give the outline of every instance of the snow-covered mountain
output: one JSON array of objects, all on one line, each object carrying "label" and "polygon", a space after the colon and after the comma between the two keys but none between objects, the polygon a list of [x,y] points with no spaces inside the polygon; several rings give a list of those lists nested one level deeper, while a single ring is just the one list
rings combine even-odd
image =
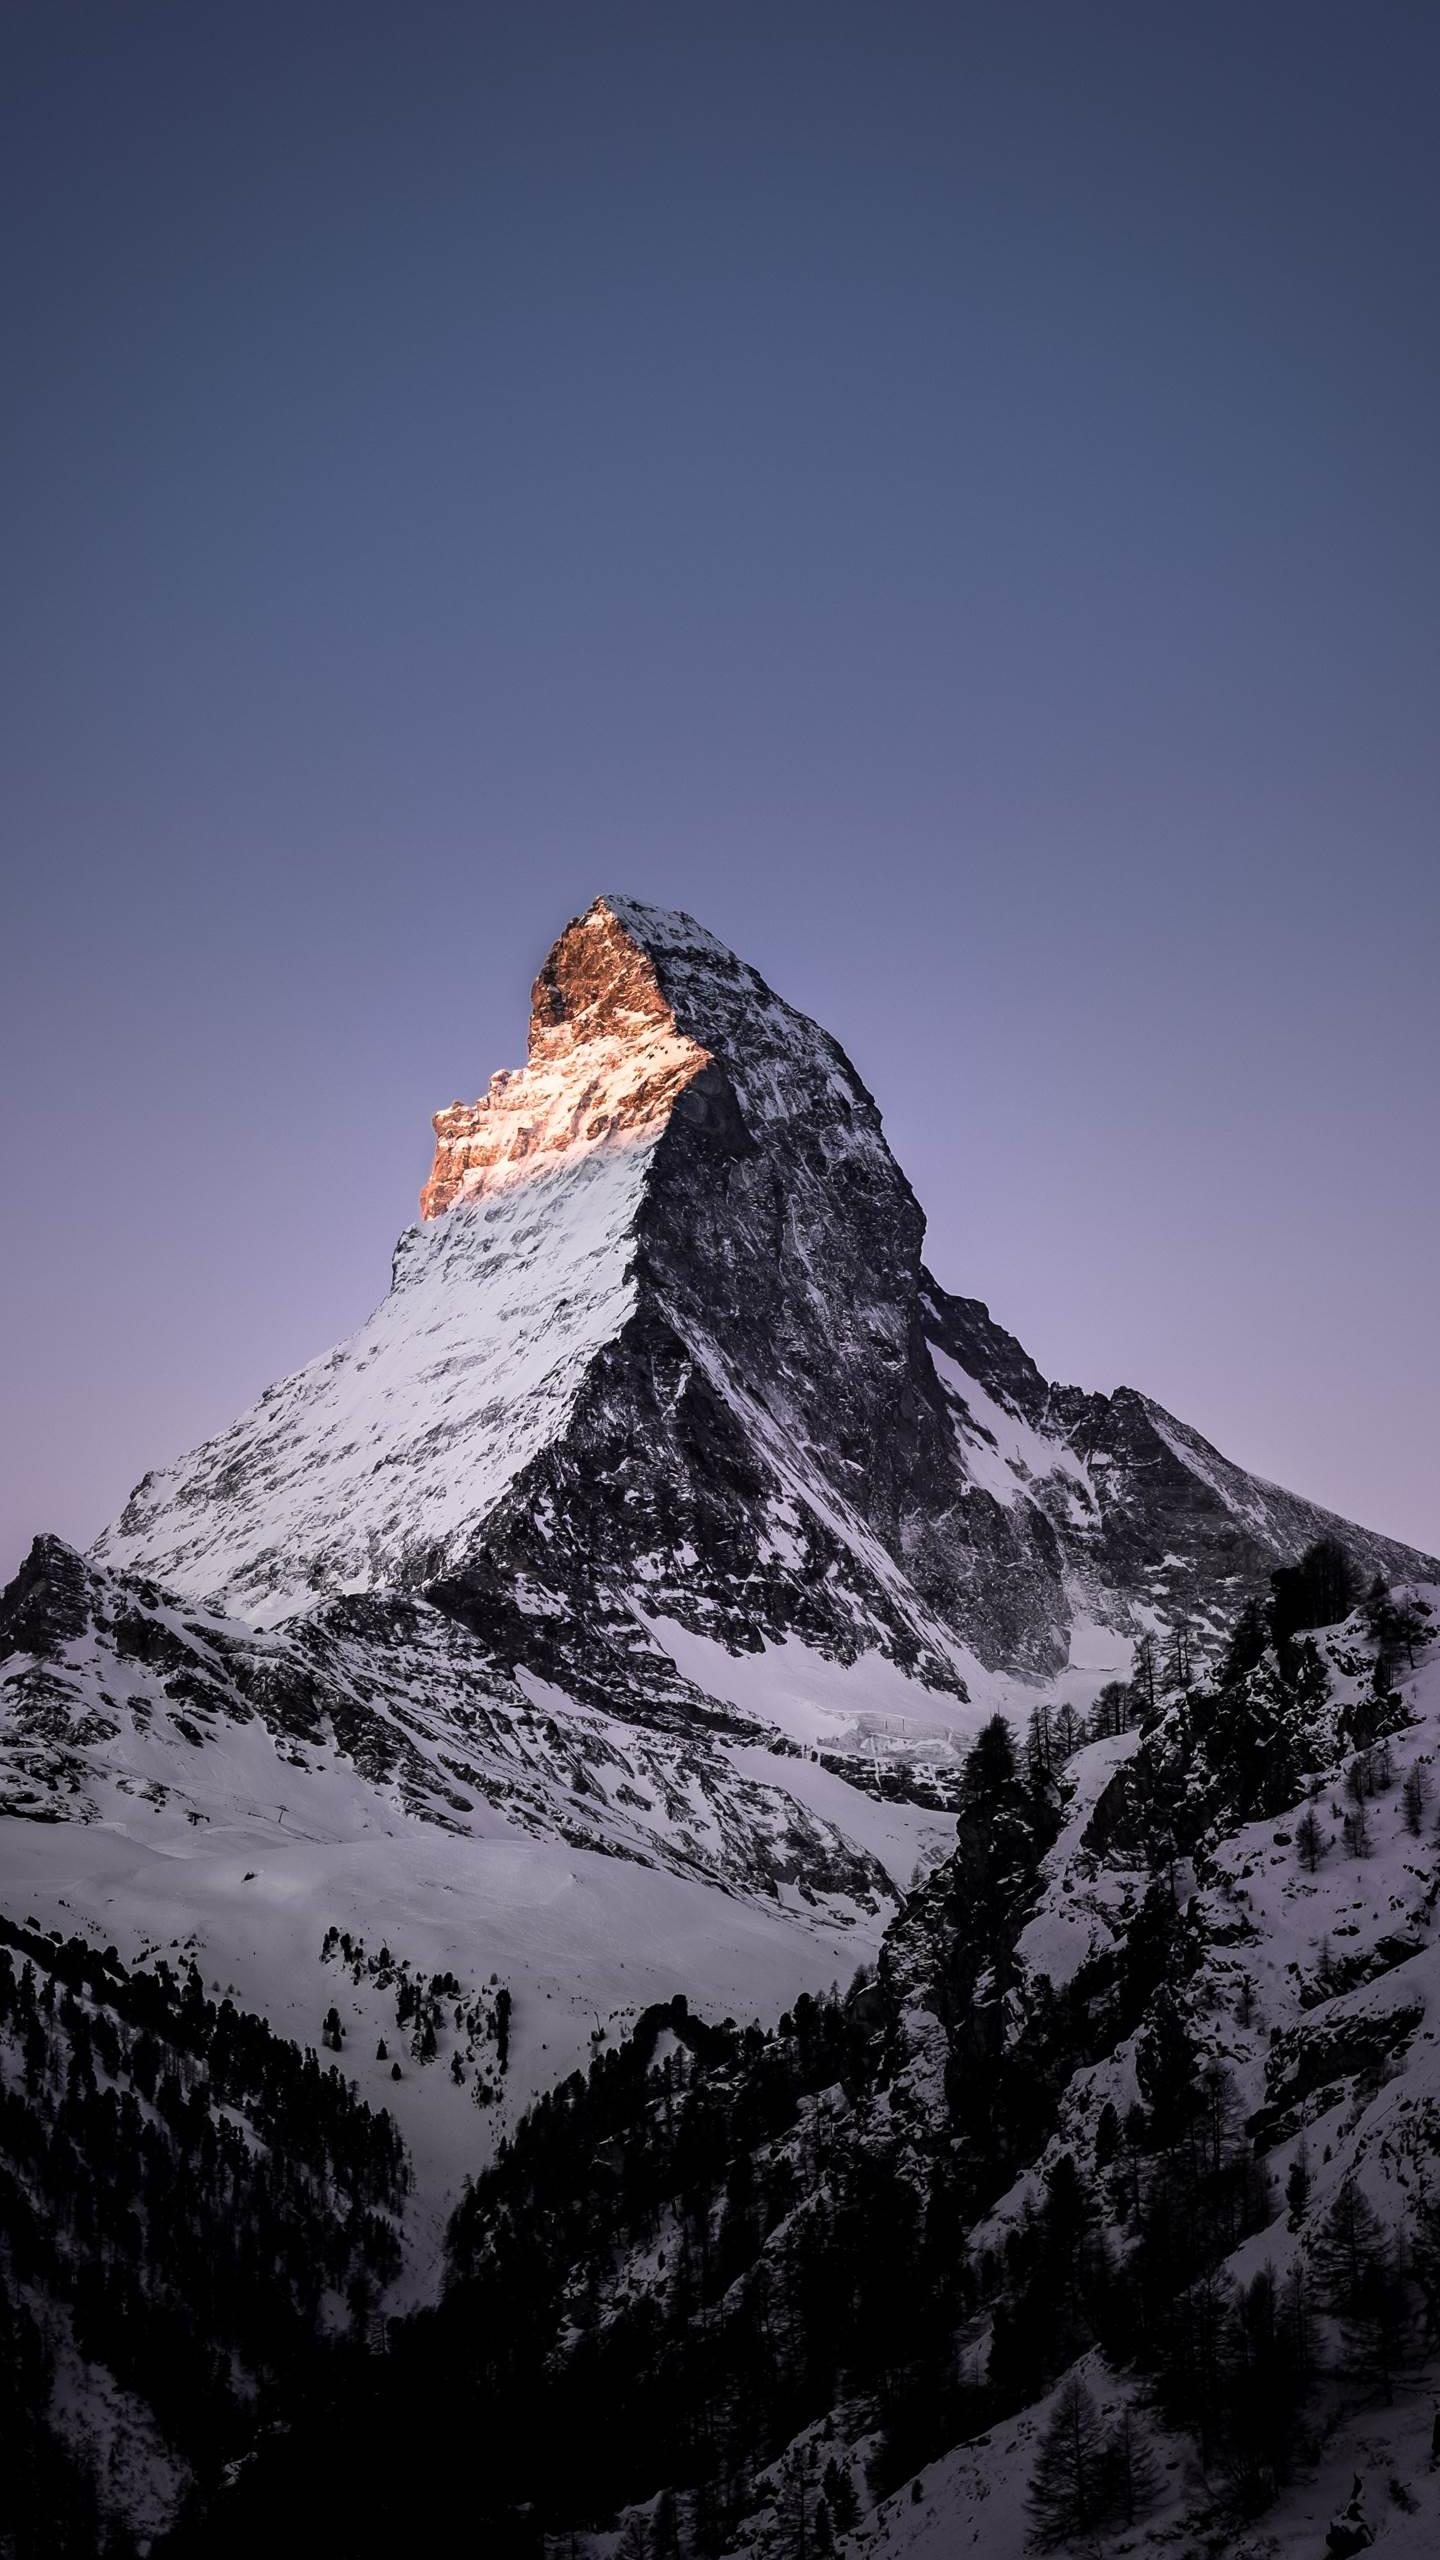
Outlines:
[{"label": "snow-covered mountain", "polygon": [[[414,2165],[388,2307],[424,2302],[440,2280],[442,2223],[465,2181],[565,2120],[567,2075],[608,2056],[588,2140],[612,2201],[646,2125],[649,2055],[677,2090],[705,2077],[690,2204],[655,2190],[600,2272],[554,2258],[560,2336],[633,2314],[660,2331],[729,2215],[751,2232],[757,2194],[785,2200],[832,2150],[865,2194],[873,2151],[937,2214],[988,2109],[992,2178],[964,2188],[970,2246],[1000,2254],[1098,2095],[1128,2101],[1155,1982],[1141,1976],[1157,1876],[1193,1909],[1186,2017],[1199,2035],[1243,1923],[1256,1931],[1243,2050],[1226,2048],[1256,2119],[1307,2098],[1303,1883],[1286,1873],[1261,1915],[1217,1879],[1226,1860],[1264,1851],[1250,1801],[1211,1769],[1202,1678],[1278,1568],[1334,1539],[1360,1574],[1420,1590],[1440,1565],[1248,1475],[1134,1388],[1100,1396],[1052,1384],[979,1302],[946,1293],[923,1263],[924,1219],[844,1051],[689,918],[611,898],[565,929],[535,983],[527,1065],[437,1114],[434,1164],[381,1306],[347,1343],[276,1386],[220,1437],[144,1480],[87,1559],[44,1537],[0,1601],[0,1928],[26,1962],[61,1966],[69,2000],[0,2025],[0,2076],[50,2077],[56,2136],[117,2011],[175,2045],[168,2142],[194,2092],[203,2000],[228,2001],[296,2049],[287,2087],[305,2093],[300,2051],[320,2044],[366,2106],[394,2116]],[[82,2354],[84,2287],[35,2300],[59,2341],[56,2386],[137,2493],[111,2516],[171,2514],[193,2461],[152,2394]],[[1334,1772],[1380,1710],[1333,1647],[1316,1675],[1280,1638],[1239,1720],[1288,1820],[1282,1773]],[[1177,1695],[1114,1690],[1102,1736],[1073,1758],[1076,1721],[1147,1636],[1170,1637]],[[996,1711],[1016,1730],[1037,1715],[1043,1769],[1028,1798],[976,1797]],[[1413,1938],[1410,1884],[1390,1873],[1371,1914],[1385,1941]],[[737,2185],[687,2239],[676,2234],[722,2153]],[[809,2090],[801,2128],[764,2129],[793,2065]],[[836,2440],[875,2431],[876,2402],[823,2402]],[[898,2553],[921,2531],[897,2506],[876,2527]],[[974,2523],[959,2467],[937,2513]],[[335,2306],[307,2315],[322,2345],[338,2328]],[[1369,1927],[1336,1903],[1335,1935]]]},{"label": "snow-covered mountain", "polygon": [[876,1106],[841,1048],[691,919],[611,897],[564,931],[535,983],[527,1067],[494,1077],[486,1097],[442,1111],[420,1224],[400,1238],[389,1295],[352,1340],[269,1391],[231,1430],[141,1483],[95,1557],[270,1624],[332,1592],[426,1588],[502,1655],[632,1715],[662,1702],[677,1650],[698,1685],[734,1695],[734,1657],[783,1646],[846,1665],[870,1656],[936,1692],[987,1699],[1006,1681],[1121,1667],[1140,1628],[1179,1620],[1220,1627],[1277,1562],[1335,1527],[1369,1569],[1423,1571],[1429,1561],[1245,1474],[1135,1389],[1104,1397],[1052,1386],[978,1302],[948,1295],[924,1270],[922,1212],[885,1142]]},{"label": "snow-covered mountain", "polygon": [[[236,1921],[275,1894],[288,1917],[276,2020],[313,2016],[319,1941],[335,1912],[319,1907],[329,1856],[307,1859],[290,1790],[304,1789],[309,1847],[349,1842],[381,1937],[408,1858],[445,1869],[464,1908],[483,1878],[583,1864],[598,1915],[623,1885],[631,1910],[576,1933],[564,2006],[586,2024],[620,2009],[612,1961],[642,1968],[630,2005],[700,1983],[664,1957],[672,1934],[638,1915],[684,1886],[720,1946],[738,1930],[755,1961],[725,1974],[726,2007],[773,2016],[802,1980],[820,1988],[872,1950],[897,1896],[940,1851],[964,1755],[990,1709],[1024,1717],[1039,1699],[1085,1706],[1147,1628],[1186,1625],[1197,1657],[1277,1564],[1334,1529],[1366,1572],[1440,1573],[1440,1567],[1247,1476],[1133,1389],[1106,1398],[1052,1386],[979,1303],[945,1294],[923,1266],[923,1215],[885,1143],[876,1106],[839,1046],[689,918],[604,898],[559,937],[534,986],[528,1065],[437,1115],[435,1162],[382,1304],[351,1341],[272,1389],[223,1435],[144,1482],[85,1563],[43,1540],[2,1606],[4,1808],[14,1822],[68,1822],[67,1844],[21,1830],[20,1865],[73,1871],[80,1829],[133,1851],[136,1936],[164,1939],[186,1894],[213,1916],[213,1954],[228,1965]],[[519,2002],[514,2103],[569,2066],[573,2039],[531,2032]],[[505,1959],[523,1977],[528,1889],[515,1884]]]}]

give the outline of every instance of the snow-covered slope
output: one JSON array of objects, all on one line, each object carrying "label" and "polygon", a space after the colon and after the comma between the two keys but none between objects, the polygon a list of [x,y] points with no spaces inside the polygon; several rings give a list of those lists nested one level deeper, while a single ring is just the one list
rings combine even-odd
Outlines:
[{"label": "snow-covered slope", "polygon": [[[683,1736],[622,1723],[500,1666],[467,1631],[420,1600],[343,1600],[268,1633],[178,1602],[145,1579],[108,1573],[46,1539],[0,1599],[0,1815],[5,1911],[117,1945],[125,1959],[176,1948],[300,2044],[318,2045],[326,2010],[337,2001],[346,2033],[343,2063],[369,2099],[393,2108],[417,2162],[416,2283],[429,2272],[439,2217],[537,2091],[571,2070],[648,2003],[683,1992],[710,2013],[773,2017],[801,1992],[845,1979],[868,1954],[915,1868],[939,1855],[949,1822],[917,1805],[875,1803],[812,1764],[773,1750],[760,1729],[697,1709]],[[445,2020],[423,2062],[396,2035],[395,1998],[402,1967],[422,1981],[450,1970],[475,1998],[499,1977],[512,2002],[507,2067]],[[331,1928],[395,1959],[387,1980],[351,1971],[323,1948]],[[397,2085],[375,2051],[386,2032],[406,2071]]]},{"label": "snow-covered slope", "polygon": [[189,1459],[146,1479],[94,1551],[101,1562],[158,1571],[171,1587],[222,1594],[259,1624],[272,1623],[327,1593],[420,1582],[465,1560],[500,1495],[545,1444],[564,1430],[591,1360],[622,1327],[635,1302],[631,1239],[653,1135],[580,1150],[572,1160],[514,1177],[399,1239],[389,1295],[350,1341],[267,1392],[255,1409]]},{"label": "snow-covered slope", "polygon": [[[1218,2141],[1255,2154],[1261,2181],[1248,2230],[1205,2283],[1220,2310],[1259,2278],[1306,2303],[1312,2370],[1304,2411],[1294,2419],[1293,2474],[1272,2482],[1252,2548],[1281,2560],[1314,2560],[1335,2515],[1358,2511],[1370,2547],[1409,2560],[1436,2548],[1440,2514],[1431,2438],[1440,2376],[1428,2261],[1440,2155],[1440,1647],[1431,1641],[1399,1676],[1391,1731],[1357,1752],[1352,1731],[1373,1715],[1373,1639],[1361,1613],[1314,1638],[1329,1698],[1315,1725],[1316,1763],[1285,1812],[1231,1828],[1222,1821],[1174,1872],[1186,1947],[1164,1986],[1195,2044],[1196,2080],[1213,2073]],[[1158,2422],[1153,2387],[1092,2347],[1028,2408],[930,2464],[873,2513],[854,2549],[896,2560],[933,2560],[978,2543],[997,2560],[1020,2560],[1034,2545],[1036,2518],[1027,2494],[1064,2382],[1078,2376],[1108,2424],[1126,2408],[1156,2443],[1152,2479],[1125,2549],[1158,2551],[1207,2533],[1233,2539],[1245,2494],[1231,2445],[1208,2448]],[[1020,1970],[1011,2031],[1088,1968],[1096,1984],[1111,1974],[1157,1880],[1134,1822],[1104,1800],[1141,1743],[1133,1732],[1087,1747],[1070,1766],[1066,1825],[1044,1863],[1042,1890],[1015,1944]],[[1144,2062],[1153,2009],[1105,2052],[1082,2059],[1061,2093],[1049,2138],[970,2240],[973,2248],[1002,2252],[1036,2221],[1058,2158],[1091,2161],[1107,2106],[1120,2119],[1155,2093]],[[1353,2195],[1374,2223],[1356,2251],[1376,2250],[1394,2282],[1389,2314],[1345,2302],[1332,2239],[1337,2211]],[[1122,2169],[1107,2207],[1109,2246],[1143,2244],[1147,2218],[1140,2172],[1132,2205]],[[1177,1699],[1162,1716],[1148,1747],[1183,1754],[1188,1708]],[[1262,2356],[1254,2374],[1257,2395],[1274,2387]],[[1440,1590],[1417,1593],[1438,1623]]]}]

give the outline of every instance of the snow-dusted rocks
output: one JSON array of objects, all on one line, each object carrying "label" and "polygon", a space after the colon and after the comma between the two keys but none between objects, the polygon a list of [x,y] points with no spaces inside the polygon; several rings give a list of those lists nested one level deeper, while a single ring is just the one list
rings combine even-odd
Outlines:
[{"label": "snow-dusted rocks", "polygon": [[337,1808],[365,1793],[371,1821],[395,1831],[407,1817],[476,1843],[513,1833],[694,1878],[772,1907],[822,1915],[841,1931],[892,1906],[896,1892],[884,1865],[784,1787],[787,1765],[740,1722],[716,1731],[700,1700],[690,1734],[660,1734],[606,1717],[496,1662],[466,1629],[419,1599],[341,1598],[277,1631],[256,1631],[211,1609],[186,1609],[144,1578],[111,1574],[51,1539],[39,1540],[0,1603],[0,1815],[33,1813],[48,1822],[144,1824],[144,1809],[195,1825],[232,1827],[239,1810],[280,1812],[287,1787],[303,1789],[315,1822],[328,1784]]}]

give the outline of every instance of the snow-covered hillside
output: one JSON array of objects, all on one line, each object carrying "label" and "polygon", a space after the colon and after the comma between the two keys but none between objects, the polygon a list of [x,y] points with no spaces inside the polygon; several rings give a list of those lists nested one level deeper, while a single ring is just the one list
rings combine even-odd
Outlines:
[{"label": "snow-covered hillside", "polygon": [[[1217,2291],[1266,2279],[1308,2292],[1317,2371],[1301,2457],[1247,2548],[1286,2560],[1320,2560],[1331,2520],[1355,2502],[1375,2547],[1398,2560],[1420,2560],[1440,2537],[1440,2492],[1431,2443],[1439,2365],[1424,2251],[1440,2197],[1440,1650],[1432,1641],[1399,1680],[1397,1728],[1359,1751],[1342,1743],[1346,1717],[1365,1705],[1372,1686],[1373,1647],[1362,1613],[1316,1639],[1329,1693],[1330,1745],[1289,1809],[1215,1837],[1176,1876],[1192,1946],[1179,1994],[1202,2074],[1218,2073],[1228,2141],[1249,2135],[1263,2164],[1270,2202],[1210,2280]],[[1142,2514],[1120,2547],[1143,2552],[1234,2531],[1229,2449],[1217,2445],[1207,2466],[1184,2430],[1166,2428],[1137,2380],[1092,2347],[1030,2407],[923,2469],[856,2533],[855,2552],[931,2560],[978,2545],[996,2560],[1023,2560],[1037,2525],[1028,2497],[1040,2448],[1067,2382],[1079,2377],[1108,2425],[1127,2409],[1155,2435],[1154,2475]],[[1069,1767],[1067,1823],[1044,1865],[1042,1889],[1015,1946],[1020,1965],[1017,2013],[1114,1959],[1155,1880],[1131,1843],[1106,1848],[1096,1803],[1140,1741],[1134,1733],[1088,1746]],[[1143,2025],[1069,2080],[1050,2137],[971,2239],[975,2248],[1001,2249],[1042,2211],[1058,2159],[1090,2160],[1107,2106],[1122,2120],[1144,2098]],[[1393,2341],[1367,2339],[1366,2312],[1337,2310],[1330,2234],[1353,2195],[1403,2276]],[[1417,1594],[1440,1620],[1440,1590]]]},{"label": "snow-covered hillside", "polygon": [[[461,2207],[448,2236],[449,2288],[433,2325],[416,2327],[381,2393],[393,2429],[420,2408],[444,2439],[478,2398],[504,2430],[509,2458],[484,2510],[497,2532],[539,2508],[556,2544],[588,2559],[714,2550],[736,2560],[792,2560],[799,2551],[927,2560],[971,2549],[1014,2560],[1032,2548],[1305,2555],[1428,2551],[1440,2514],[1430,2448],[1440,2322],[1440,1589],[1374,1589],[1345,1617],[1315,1592],[1338,1561],[1325,1554],[1238,1623],[1214,1680],[1145,1681],[1109,1705],[1128,1720],[1072,1751],[1041,1715],[1022,1754],[998,1719],[968,1754],[954,1852],[928,1874],[887,1929],[875,1973],[838,2002],[798,2000],[767,2036],[652,2011],[631,2041],[547,2101]],[[254,2480],[204,2510],[221,2552],[242,2550],[283,2493],[284,2473],[263,2458]]]},{"label": "snow-covered hillside", "polygon": [[389,1293],[356,1337],[267,1392],[259,1406],[189,1460],[146,1478],[95,1550],[98,1561],[155,1572],[179,1591],[222,1594],[257,1625],[274,1623],[327,1593],[422,1582],[463,1560],[500,1495],[542,1447],[565,1428],[590,1361],[623,1325],[635,1302],[630,1247],[648,1151],[644,1139],[607,1150],[585,1148],[573,1162],[511,1182],[400,1238]]},{"label": "snow-covered hillside", "polygon": [[[921,1805],[872,1798],[698,1698],[687,1735],[623,1723],[497,1664],[464,1629],[420,1600],[342,1600],[273,1632],[182,1605],[143,1579],[113,1574],[43,1540],[0,1603],[0,1818],[4,1824],[4,1908],[118,1946],[126,1961],[174,1949],[300,2044],[317,2044],[332,2002],[344,2021],[340,2065],[400,2122],[418,2171],[421,2276],[431,2267],[438,2219],[539,2089],[566,2075],[648,2004],[684,1992],[709,2015],[777,2016],[799,1993],[846,1980],[867,1956],[916,1869],[940,1854],[950,1823]],[[451,1971],[476,1995],[497,1976],[511,1998],[506,2070],[442,2022],[434,2053],[414,2061],[394,2025],[401,1969],[422,1980]],[[395,1959],[388,1980],[342,1975],[324,1943],[331,1928]]]}]

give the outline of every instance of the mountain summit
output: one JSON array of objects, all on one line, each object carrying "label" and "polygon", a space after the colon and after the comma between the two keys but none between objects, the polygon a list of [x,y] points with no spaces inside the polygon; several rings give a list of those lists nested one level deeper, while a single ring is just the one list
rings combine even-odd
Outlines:
[{"label": "mountain summit", "polygon": [[472,1105],[459,1101],[435,1116],[436,1157],[420,1201],[422,1219],[435,1218],[459,1198],[475,1199],[602,1147],[624,1147],[655,1139],[685,1094],[689,1116],[703,1115],[708,1090],[714,1092],[713,1060],[696,1032],[682,1026],[657,970],[655,952],[676,945],[682,927],[687,947],[711,978],[740,964],[691,920],[604,898],[559,938],[533,988],[527,1066],[493,1075],[487,1095]]},{"label": "mountain summit", "polygon": [[389,1295],[350,1341],[273,1388],[230,1429],[140,1485],[94,1556],[267,1624],[337,1594],[390,1586],[429,1593],[513,1666],[529,1666],[623,1713],[655,1702],[676,1677],[764,1712],[755,1657],[784,1646],[787,1676],[866,1662],[938,1704],[1065,1676],[1092,1689],[1143,1630],[1185,1621],[1204,1642],[1281,1561],[1323,1533],[1339,1533],[1362,1565],[1402,1576],[1435,1573],[1435,1562],[1253,1478],[1133,1388],[1101,1396],[1051,1384],[980,1302],[947,1294],[924,1269],[924,1217],[885,1140],[876,1104],[840,1046],[690,917],[607,896],[561,933],[534,984],[527,1065],[494,1076],[483,1098],[442,1109],[419,1223],[399,1239]]}]

